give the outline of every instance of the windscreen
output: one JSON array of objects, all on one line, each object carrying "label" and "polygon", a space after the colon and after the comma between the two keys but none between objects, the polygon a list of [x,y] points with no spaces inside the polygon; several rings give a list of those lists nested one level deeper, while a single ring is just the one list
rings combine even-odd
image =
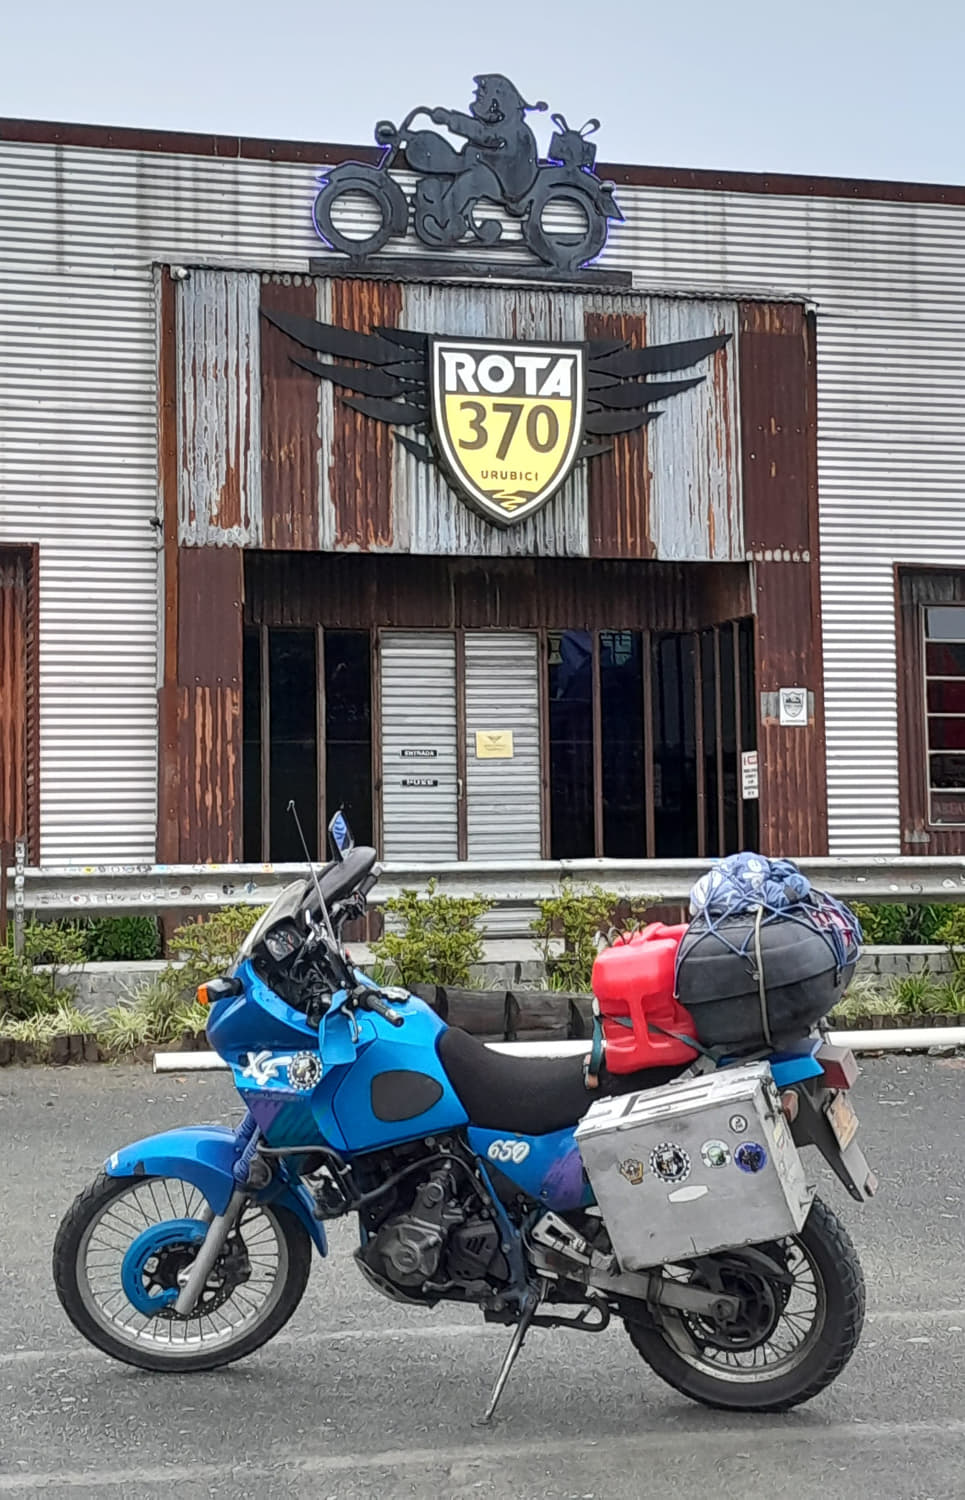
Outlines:
[{"label": "windscreen", "polygon": [[250,957],[254,949],[271,927],[283,919],[295,917],[303,901],[306,889],[306,881],[297,880],[286,886],[250,930],[238,954],[239,960]]}]

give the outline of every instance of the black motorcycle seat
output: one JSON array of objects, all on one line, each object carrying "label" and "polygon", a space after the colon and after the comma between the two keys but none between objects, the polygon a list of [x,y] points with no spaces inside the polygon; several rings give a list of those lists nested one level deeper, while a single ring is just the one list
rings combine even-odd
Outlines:
[{"label": "black motorcycle seat", "polygon": [[441,1033],[436,1049],[446,1073],[473,1126],[528,1135],[548,1134],[575,1125],[594,1101],[605,1095],[661,1086],[684,1070],[680,1067],[663,1067],[617,1077],[603,1073],[599,1089],[587,1089],[584,1079],[584,1055],[555,1058],[517,1056],[496,1052],[464,1031],[452,1026]]}]

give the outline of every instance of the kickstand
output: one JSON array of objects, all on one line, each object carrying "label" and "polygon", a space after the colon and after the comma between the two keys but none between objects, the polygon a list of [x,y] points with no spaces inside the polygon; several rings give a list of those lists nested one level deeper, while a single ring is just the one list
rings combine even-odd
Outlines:
[{"label": "kickstand", "polygon": [[485,1413],[481,1420],[473,1425],[484,1426],[490,1423],[501,1397],[511,1370],[521,1350],[532,1320],[545,1294],[546,1282],[541,1281],[537,1290],[531,1291],[526,1300],[498,1375]]}]

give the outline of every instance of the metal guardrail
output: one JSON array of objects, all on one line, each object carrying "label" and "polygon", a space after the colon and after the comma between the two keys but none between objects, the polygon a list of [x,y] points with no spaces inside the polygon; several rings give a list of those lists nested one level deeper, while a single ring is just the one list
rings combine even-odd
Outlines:
[{"label": "metal guardrail", "polygon": [[[10,869],[11,906],[35,916],[118,912],[133,909],[151,912],[183,911],[238,904],[261,905],[271,901],[287,883],[305,875],[304,864],[254,865],[114,865],[26,868],[21,875]],[[692,885],[712,865],[710,860],[661,860],[643,861],[595,860],[555,861],[388,864],[370,898],[377,905],[407,889],[423,889],[434,878],[439,894],[488,897],[497,907],[525,907],[557,893],[562,883],[599,884],[624,895],[648,900],[653,904],[685,903]],[[965,857],[879,857],[871,859],[805,858],[796,862],[815,886],[848,901],[909,904],[965,901]]]}]

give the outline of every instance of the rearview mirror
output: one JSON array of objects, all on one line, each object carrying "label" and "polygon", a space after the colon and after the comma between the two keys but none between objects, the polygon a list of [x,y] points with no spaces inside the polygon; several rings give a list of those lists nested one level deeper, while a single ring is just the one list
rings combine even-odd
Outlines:
[{"label": "rearview mirror", "polygon": [[346,854],[355,848],[355,841],[350,829],[340,809],[333,817],[328,826],[329,842],[333,858],[338,861],[342,861]]}]

